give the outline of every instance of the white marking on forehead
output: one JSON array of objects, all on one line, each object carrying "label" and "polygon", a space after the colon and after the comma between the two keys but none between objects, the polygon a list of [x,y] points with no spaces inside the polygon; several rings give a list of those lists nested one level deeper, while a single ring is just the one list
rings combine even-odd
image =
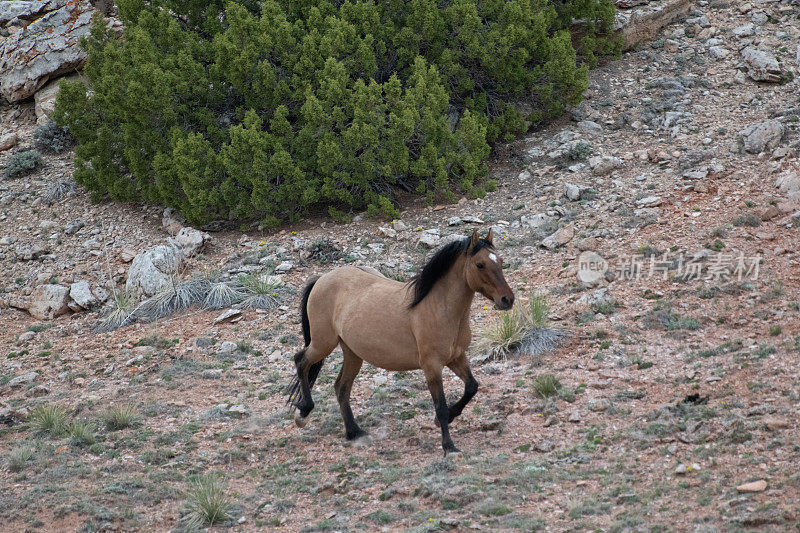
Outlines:
[{"label": "white marking on forehead", "polygon": [[498,260],[497,256],[493,253],[489,253],[488,257],[497,264]]}]

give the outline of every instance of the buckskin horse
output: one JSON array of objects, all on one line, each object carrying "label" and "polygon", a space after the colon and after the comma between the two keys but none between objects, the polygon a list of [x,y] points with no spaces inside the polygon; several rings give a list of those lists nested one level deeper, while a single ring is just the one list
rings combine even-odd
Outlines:
[{"label": "buckskin horse", "polygon": [[[289,388],[289,403],[298,410],[294,418],[297,426],[304,427],[314,406],[311,390],[326,357],[340,344],[343,354],[343,364],[334,385],[348,441],[367,435],[355,421],[350,405],[350,396],[353,383],[364,361],[389,371],[423,370],[435,409],[436,419],[441,429],[444,454],[458,452],[449,434],[449,425],[460,413],[477,392],[478,383],[472,374],[466,354],[471,338],[469,319],[474,294],[478,292],[493,301],[499,310],[509,310],[514,304],[514,295],[502,273],[502,259],[496,254],[492,230],[482,239],[475,230],[471,237],[457,240],[443,247],[425,264],[420,273],[407,283],[389,279],[373,269],[344,266],[309,281],[302,294],[301,318],[305,347],[294,356],[297,374]],[[446,365],[465,383],[464,393],[460,400],[448,407],[443,388],[442,371]]]}]

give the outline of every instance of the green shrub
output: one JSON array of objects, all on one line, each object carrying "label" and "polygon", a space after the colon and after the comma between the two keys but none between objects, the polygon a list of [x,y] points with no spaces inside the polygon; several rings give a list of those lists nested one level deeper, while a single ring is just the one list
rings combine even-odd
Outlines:
[{"label": "green shrub", "polygon": [[35,149],[16,153],[9,158],[3,171],[2,176],[7,179],[21,177],[33,171],[41,161],[41,154]]},{"label": "green shrub", "polygon": [[[598,53],[609,53],[620,41],[609,33],[615,8],[610,0],[494,0],[353,2],[268,0],[263,2],[178,2],[174,0],[119,0],[118,7],[126,29],[121,40],[98,19],[84,44],[89,56],[85,71],[94,91],[89,95],[82,83],[64,83],[53,117],[77,137],[75,179],[99,197],[156,202],[176,207],[193,224],[232,216],[241,219],[260,218],[266,225],[299,218],[309,210],[325,206],[334,218],[345,218],[349,210],[367,208],[368,214],[397,215],[392,196],[397,187],[432,198],[452,199],[455,191],[478,197],[485,192],[489,143],[508,139],[578,103],[587,85],[586,70]],[[585,20],[577,44],[582,60],[573,46],[569,28],[573,19]]]}]

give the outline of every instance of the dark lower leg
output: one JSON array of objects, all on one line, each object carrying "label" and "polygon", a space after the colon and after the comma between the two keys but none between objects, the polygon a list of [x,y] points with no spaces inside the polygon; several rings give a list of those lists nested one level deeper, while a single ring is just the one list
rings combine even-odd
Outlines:
[{"label": "dark lower leg", "polygon": [[455,446],[450,436],[449,427],[450,415],[445,396],[441,376],[439,374],[438,379],[428,380],[428,386],[431,393],[436,413],[437,419],[440,425],[442,434],[442,446],[446,456],[447,452],[457,452],[458,450]]},{"label": "dark lower leg", "polygon": [[347,346],[342,343],[343,356],[343,362],[341,370],[335,384],[335,389],[346,431],[346,439],[353,440],[366,434],[357,424],[353,415],[350,403],[350,397],[354,380],[361,368],[363,361],[350,350]]},{"label": "dark lower leg", "polygon": [[464,394],[461,399],[450,407],[449,412],[449,422],[452,422],[455,418],[461,414],[464,408],[475,395],[478,389],[478,383],[472,375],[470,371],[465,382],[465,387]]},{"label": "dark lower leg", "polygon": [[314,403],[312,399],[308,377],[310,365],[304,349],[295,356],[295,361],[302,398],[298,405],[301,418],[306,418],[314,408]]},{"label": "dark lower leg", "polygon": [[358,425],[354,418],[350,404],[350,396],[351,386],[344,386],[339,387],[337,382],[337,398],[339,402],[340,410],[344,422],[346,433],[346,438],[349,440],[353,440],[366,434]]}]

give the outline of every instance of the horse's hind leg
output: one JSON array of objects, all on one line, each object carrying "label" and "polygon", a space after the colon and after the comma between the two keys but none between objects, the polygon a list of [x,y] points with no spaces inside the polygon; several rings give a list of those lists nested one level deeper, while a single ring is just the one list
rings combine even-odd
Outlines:
[{"label": "horse's hind leg", "polygon": [[350,405],[350,396],[354,380],[361,368],[363,360],[356,355],[351,349],[342,342],[340,343],[343,353],[343,364],[334,386],[341,413],[345,427],[347,440],[354,440],[367,434],[358,426],[355,420]]},{"label": "horse's hind leg", "polygon": [[479,384],[472,374],[468,361],[465,354],[463,355],[447,366],[464,382],[465,386],[464,393],[461,399],[449,408],[449,422],[452,422],[455,418],[461,414],[464,408],[474,396],[478,389]]}]

